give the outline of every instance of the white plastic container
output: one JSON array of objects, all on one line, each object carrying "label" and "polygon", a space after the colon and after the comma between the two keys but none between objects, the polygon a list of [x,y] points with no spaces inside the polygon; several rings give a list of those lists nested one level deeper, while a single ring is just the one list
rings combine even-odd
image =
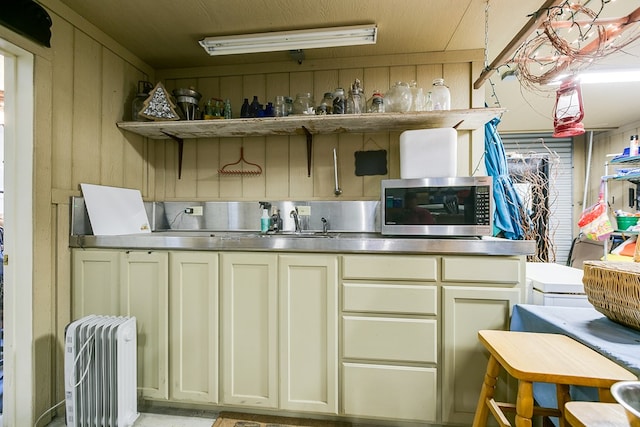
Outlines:
[{"label": "white plastic container", "polygon": [[441,177],[455,177],[457,173],[457,131],[452,128],[436,128],[405,131],[400,134],[400,175],[402,179]]}]

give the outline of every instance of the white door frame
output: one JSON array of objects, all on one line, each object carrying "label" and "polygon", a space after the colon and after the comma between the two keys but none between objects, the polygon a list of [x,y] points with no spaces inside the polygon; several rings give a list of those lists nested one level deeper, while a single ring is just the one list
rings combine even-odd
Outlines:
[{"label": "white door frame", "polygon": [[5,231],[4,252],[9,262],[4,268],[4,379],[3,424],[8,426],[19,425],[33,425],[35,393],[33,326],[33,196],[34,124],[34,55],[3,39],[0,39],[0,52],[5,58],[4,66],[5,74],[5,156]]}]

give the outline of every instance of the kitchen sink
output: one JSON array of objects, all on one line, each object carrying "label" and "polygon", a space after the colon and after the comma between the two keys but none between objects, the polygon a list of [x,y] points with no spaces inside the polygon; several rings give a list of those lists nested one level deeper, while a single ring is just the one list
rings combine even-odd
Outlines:
[{"label": "kitchen sink", "polygon": [[300,232],[288,231],[273,233],[260,234],[260,236],[267,238],[334,238],[338,236],[338,234],[329,232],[325,233],[320,231],[304,231]]}]

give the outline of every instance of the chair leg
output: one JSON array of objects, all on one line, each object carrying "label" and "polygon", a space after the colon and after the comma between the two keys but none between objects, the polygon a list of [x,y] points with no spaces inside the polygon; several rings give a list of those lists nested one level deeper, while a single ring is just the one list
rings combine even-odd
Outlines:
[{"label": "chair leg", "polygon": [[516,427],[532,427],[532,420],[534,409],[533,388],[533,384],[530,382],[519,380],[516,405],[516,412],[515,423]]},{"label": "chair leg", "polygon": [[616,401],[611,393],[610,388],[599,388],[598,390],[599,398],[600,402],[615,403],[616,403]]},{"label": "chair leg", "polygon": [[565,404],[571,400],[570,393],[570,386],[562,384],[556,384],[557,407],[560,412],[559,423],[559,427],[568,427],[568,424],[565,419],[564,412]]},{"label": "chair leg", "polygon": [[486,401],[492,399],[495,393],[495,389],[498,375],[500,370],[500,365],[493,355],[490,354],[484,379],[474,417],[472,427],[485,427],[487,423],[487,419],[489,411]]}]

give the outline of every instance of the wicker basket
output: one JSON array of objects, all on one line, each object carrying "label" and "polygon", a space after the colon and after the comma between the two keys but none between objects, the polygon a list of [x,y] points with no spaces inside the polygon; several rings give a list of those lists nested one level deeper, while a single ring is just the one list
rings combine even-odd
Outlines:
[{"label": "wicker basket", "polygon": [[583,281],[585,292],[590,303],[600,312],[612,320],[640,331],[640,263],[624,262],[585,261]]}]

